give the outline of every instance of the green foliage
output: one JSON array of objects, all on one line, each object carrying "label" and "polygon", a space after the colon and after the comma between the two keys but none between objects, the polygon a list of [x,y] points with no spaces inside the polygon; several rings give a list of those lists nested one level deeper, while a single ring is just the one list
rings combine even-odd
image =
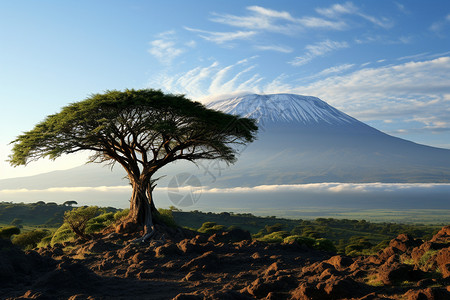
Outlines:
[{"label": "green foliage", "polygon": [[314,249],[326,251],[332,252],[336,252],[337,250],[335,246],[332,241],[331,241],[327,239],[321,238],[316,240],[313,246]]},{"label": "green foliage", "polygon": [[296,242],[300,245],[305,245],[311,248],[313,247],[316,242],[316,240],[312,238],[302,236],[298,235],[292,235],[285,238],[283,239],[284,243],[287,243],[295,241]]},{"label": "green foliage", "polygon": [[17,235],[13,237],[12,242],[12,243],[21,247],[26,250],[30,249],[35,248],[40,241],[44,238],[51,235],[51,232],[47,230],[33,230],[33,231],[22,233]]},{"label": "green foliage", "polygon": [[64,216],[64,220],[69,226],[73,231],[76,235],[82,238],[87,238],[85,230],[87,226],[88,221],[96,216],[98,212],[98,206],[90,206],[88,207],[84,207],[74,208],[73,210],[65,212]]},{"label": "green foliage", "polygon": [[51,239],[52,241],[53,235],[51,234],[47,236],[41,239],[41,240],[37,245],[36,247],[39,248],[41,248],[49,246],[51,243]]},{"label": "green foliage", "polygon": [[12,235],[15,235],[20,234],[20,230],[18,227],[14,226],[7,226],[9,227],[0,228],[0,238],[5,239],[10,239]]},{"label": "green foliage", "polygon": [[50,244],[52,246],[55,244],[73,240],[74,239],[76,235],[67,223],[65,223],[60,227],[59,227],[53,235],[51,239]]},{"label": "green foliage", "polygon": [[130,210],[129,209],[126,209],[118,211],[114,214],[114,221],[118,221],[123,218],[127,216],[128,215]]},{"label": "green foliage", "polygon": [[[145,149],[150,155],[154,154],[158,157],[164,157],[170,153],[171,160],[182,159],[222,159],[230,162],[234,162],[236,150],[231,147],[231,144],[253,142],[257,129],[255,120],[240,117],[209,109],[198,102],[194,102],[181,95],[164,94],[160,91],[149,89],[136,90],[132,89],[123,91],[108,91],[102,94],[95,94],[85,100],[68,105],[56,114],[50,115],[31,130],[17,137],[13,142],[14,146],[9,161],[13,166],[24,165],[31,161],[46,157],[54,159],[62,155],[84,150],[93,150],[98,152],[96,157],[103,162],[107,160],[115,161],[122,157],[115,150],[112,156],[110,149],[120,149],[122,153]],[[166,162],[161,159],[149,160],[161,167]],[[170,143],[172,147],[160,147],[158,143]],[[141,139],[137,140],[134,137],[139,135]],[[156,155],[151,150],[158,151]],[[122,138],[116,138],[118,134]]]},{"label": "green foliage", "polygon": [[158,209],[159,214],[157,214],[157,218],[159,222],[163,223],[168,226],[173,228],[177,228],[178,226],[174,219],[172,212],[173,211],[169,209],[165,209],[159,208],[161,209]]},{"label": "green foliage", "polygon": [[202,225],[198,230],[199,232],[209,234],[213,234],[219,232],[224,231],[225,227],[224,225],[217,225],[217,223],[213,222],[206,222],[202,224]]},{"label": "green foliage", "polygon": [[266,224],[265,229],[268,234],[281,231],[284,229],[285,229],[285,225],[280,223],[276,223],[276,224],[271,225],[267,225]]},{"label": "green foliage", "polygon": [[273,243],[279,243],[283,242],[286,237],[289,236],[289,232],[285,231],[276,231],[278,232],[273,232],[262,237],[257,240],[259,240],[264,242]]}]

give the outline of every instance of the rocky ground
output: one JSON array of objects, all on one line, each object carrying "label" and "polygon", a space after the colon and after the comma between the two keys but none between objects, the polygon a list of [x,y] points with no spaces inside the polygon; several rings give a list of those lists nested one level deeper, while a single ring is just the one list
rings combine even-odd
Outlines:
[{"label": "rocky ground", "polygon": [[9,241],[0,239],[0,299],[7,299],[256,299],[450,299],[450,226],[446,226],[429,241],[421,241],[407,235],[400,235],[385,249],[375,256],[348,257],[310,249],[296,244],[268,244],[252,240],[249,234],[240,230],[208,236],[181,229],[159,228],[168,238],[153,241],[148,244],[136,244],[130,243],[135,236],[114,233],[98,235],[89,241],[79,240],[33,251],[24,252],[12,246]]}]

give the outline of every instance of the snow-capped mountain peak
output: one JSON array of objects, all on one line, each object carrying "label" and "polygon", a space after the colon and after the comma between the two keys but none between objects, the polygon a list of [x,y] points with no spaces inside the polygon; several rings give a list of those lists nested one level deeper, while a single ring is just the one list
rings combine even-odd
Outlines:
[{"label": "snow-capped mountain peak", "polygon": [[253,118],[265,122],[296,122],[306,124],[324,123],[333,124],[351,124],[359,121],[338,110],[316,97],[291,94],[273,94],[267,95],[249,94],[247,95],[220,100],[209,103],[208,107],[228,113],[245,117]]}]

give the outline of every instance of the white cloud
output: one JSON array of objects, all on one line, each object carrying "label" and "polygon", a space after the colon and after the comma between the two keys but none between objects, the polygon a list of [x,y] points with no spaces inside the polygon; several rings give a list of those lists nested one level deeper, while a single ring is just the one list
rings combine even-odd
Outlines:
[{"label": "white cloud", "polygon": [[232,41],[242,39],[246,40],[255,35],[257,33],[254,31],[247,31],[225,32],[215,32],[197,29],[192,28],[188,27],[185,26],[184,28],[189,31],[193,32],[200,33],[199,36],[204,39],[218,44],[221,44]]},{"label": "white cloud", "polygon": [[429,29],[432,31],[434,31],[436,33],[441,34],[442,32],[449,23],[450,25],[450,14],[449,14],[444,17],[444,18],[433,23],[432,24]]},{"label": "white cloud", "polygon": [[0,190],[0,194],[12,194],[35,193],[73,193],[96,192],[109,192],[130,193],[132,188],[128,185],[126,186],[109,186],[87,187],[58,187],[43,189],[8,189]]},{"label": "white cloud", "polygon": [[167,31],[159,34],[158,36],[159,38],[150,42],[151,48],[147,51],[154,56],[160,61],[165,64],[169,64],[178,56],[185,52],[185,49],[176,47],[176,43],[174,40],[175,31]]},{"label": "white cloud", "polygon": [[333,74],[340,73],[347,70],[351,69],[354,65],[355,64],[344,64],[340,65],[328,68],[322,71],[317,74],[318,77]]},{"label": "white cloud", "polygon": [[344,4],[335,4],[327,8],[317,8],[316,11],[320,14],[330,18],[336,18],[344,14],[355,14],[358,12],[358,8],[352,3],[351,2],[347,2]]},{"label": "white cloud", "polygon": [[293,52],[293,49],[289,47],[285,46],[273,45],[259,45],[261,46],[256,46],[254,47],[258,50],[267,51],[274,51],[284,53],[289,53]]},{"label": "white cloud", "polygon": [[289,12],[283,11],[278,11],[258,6],[250,6],[246,9],[252,13],[245,16],[241,16],[226,14],[217,14],[216,12],[210,20],[217,23],[225,24],[231,26],[253,30],[273,32],[290,35],[305,28],[320,28],[336,30],[341,30],[347,27],[344,21],[325,20],[324,18],[305,16],[307,17],[297,18],[293,17]]},{"label": "white cloud", "polygon": [[308,51],[302,56],[299,56],[289,63],[295,66],[300,66],[305,64],[309,62],[315,58],[326,54],[335,50],[344,48],[348,48],[349,46],[347,42],[341,42],[326,40],[312,45],[308,45],[304,48]]},{"label": "white cloud", "polygon": [[393,26],[393,22],[386,17],[382,17],[378,18],[361,12],[359,8],[355,6],[352,2],[347,2],[344,4],[335,4],[327,8],[317,8],[316,11],[320,14],[327,17],[332,18],[338,18],[344,15],[355,15],[360,17],[376,25],[385,29],[389,29]]}]

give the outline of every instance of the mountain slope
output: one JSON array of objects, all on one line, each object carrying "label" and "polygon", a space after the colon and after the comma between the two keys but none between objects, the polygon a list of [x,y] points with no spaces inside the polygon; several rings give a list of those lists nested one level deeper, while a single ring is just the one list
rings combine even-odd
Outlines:
[{"label": "mountain slope", "polygon": [[[247,147],[238,148],[239,156],[236,164],[228,167],[223,163],[207,161],[199,162],[197,167],[187,162],[179,162],[167,166],[160,170],[156,176],[168,175],[158,182],[158,187],[166,187],[175,174],[186,172],[196,175],[203,185],[215,187],[226,187],[327,182],[401,182],[450,182],[450,150],[421,145],[385,134],[347,115],[315,97],[286,94],[264,95],[252,94],[213,102],[207,106],[225,112],[258,119],[259,126],[258,139]],[[61,186],[81,186],[126,185],[125,174],[118,165],[112,173],[106,168],[91,164],[68,170],[55,172],[24,178],[0,180],[0,189],[28,188],[33,189]]]}]

